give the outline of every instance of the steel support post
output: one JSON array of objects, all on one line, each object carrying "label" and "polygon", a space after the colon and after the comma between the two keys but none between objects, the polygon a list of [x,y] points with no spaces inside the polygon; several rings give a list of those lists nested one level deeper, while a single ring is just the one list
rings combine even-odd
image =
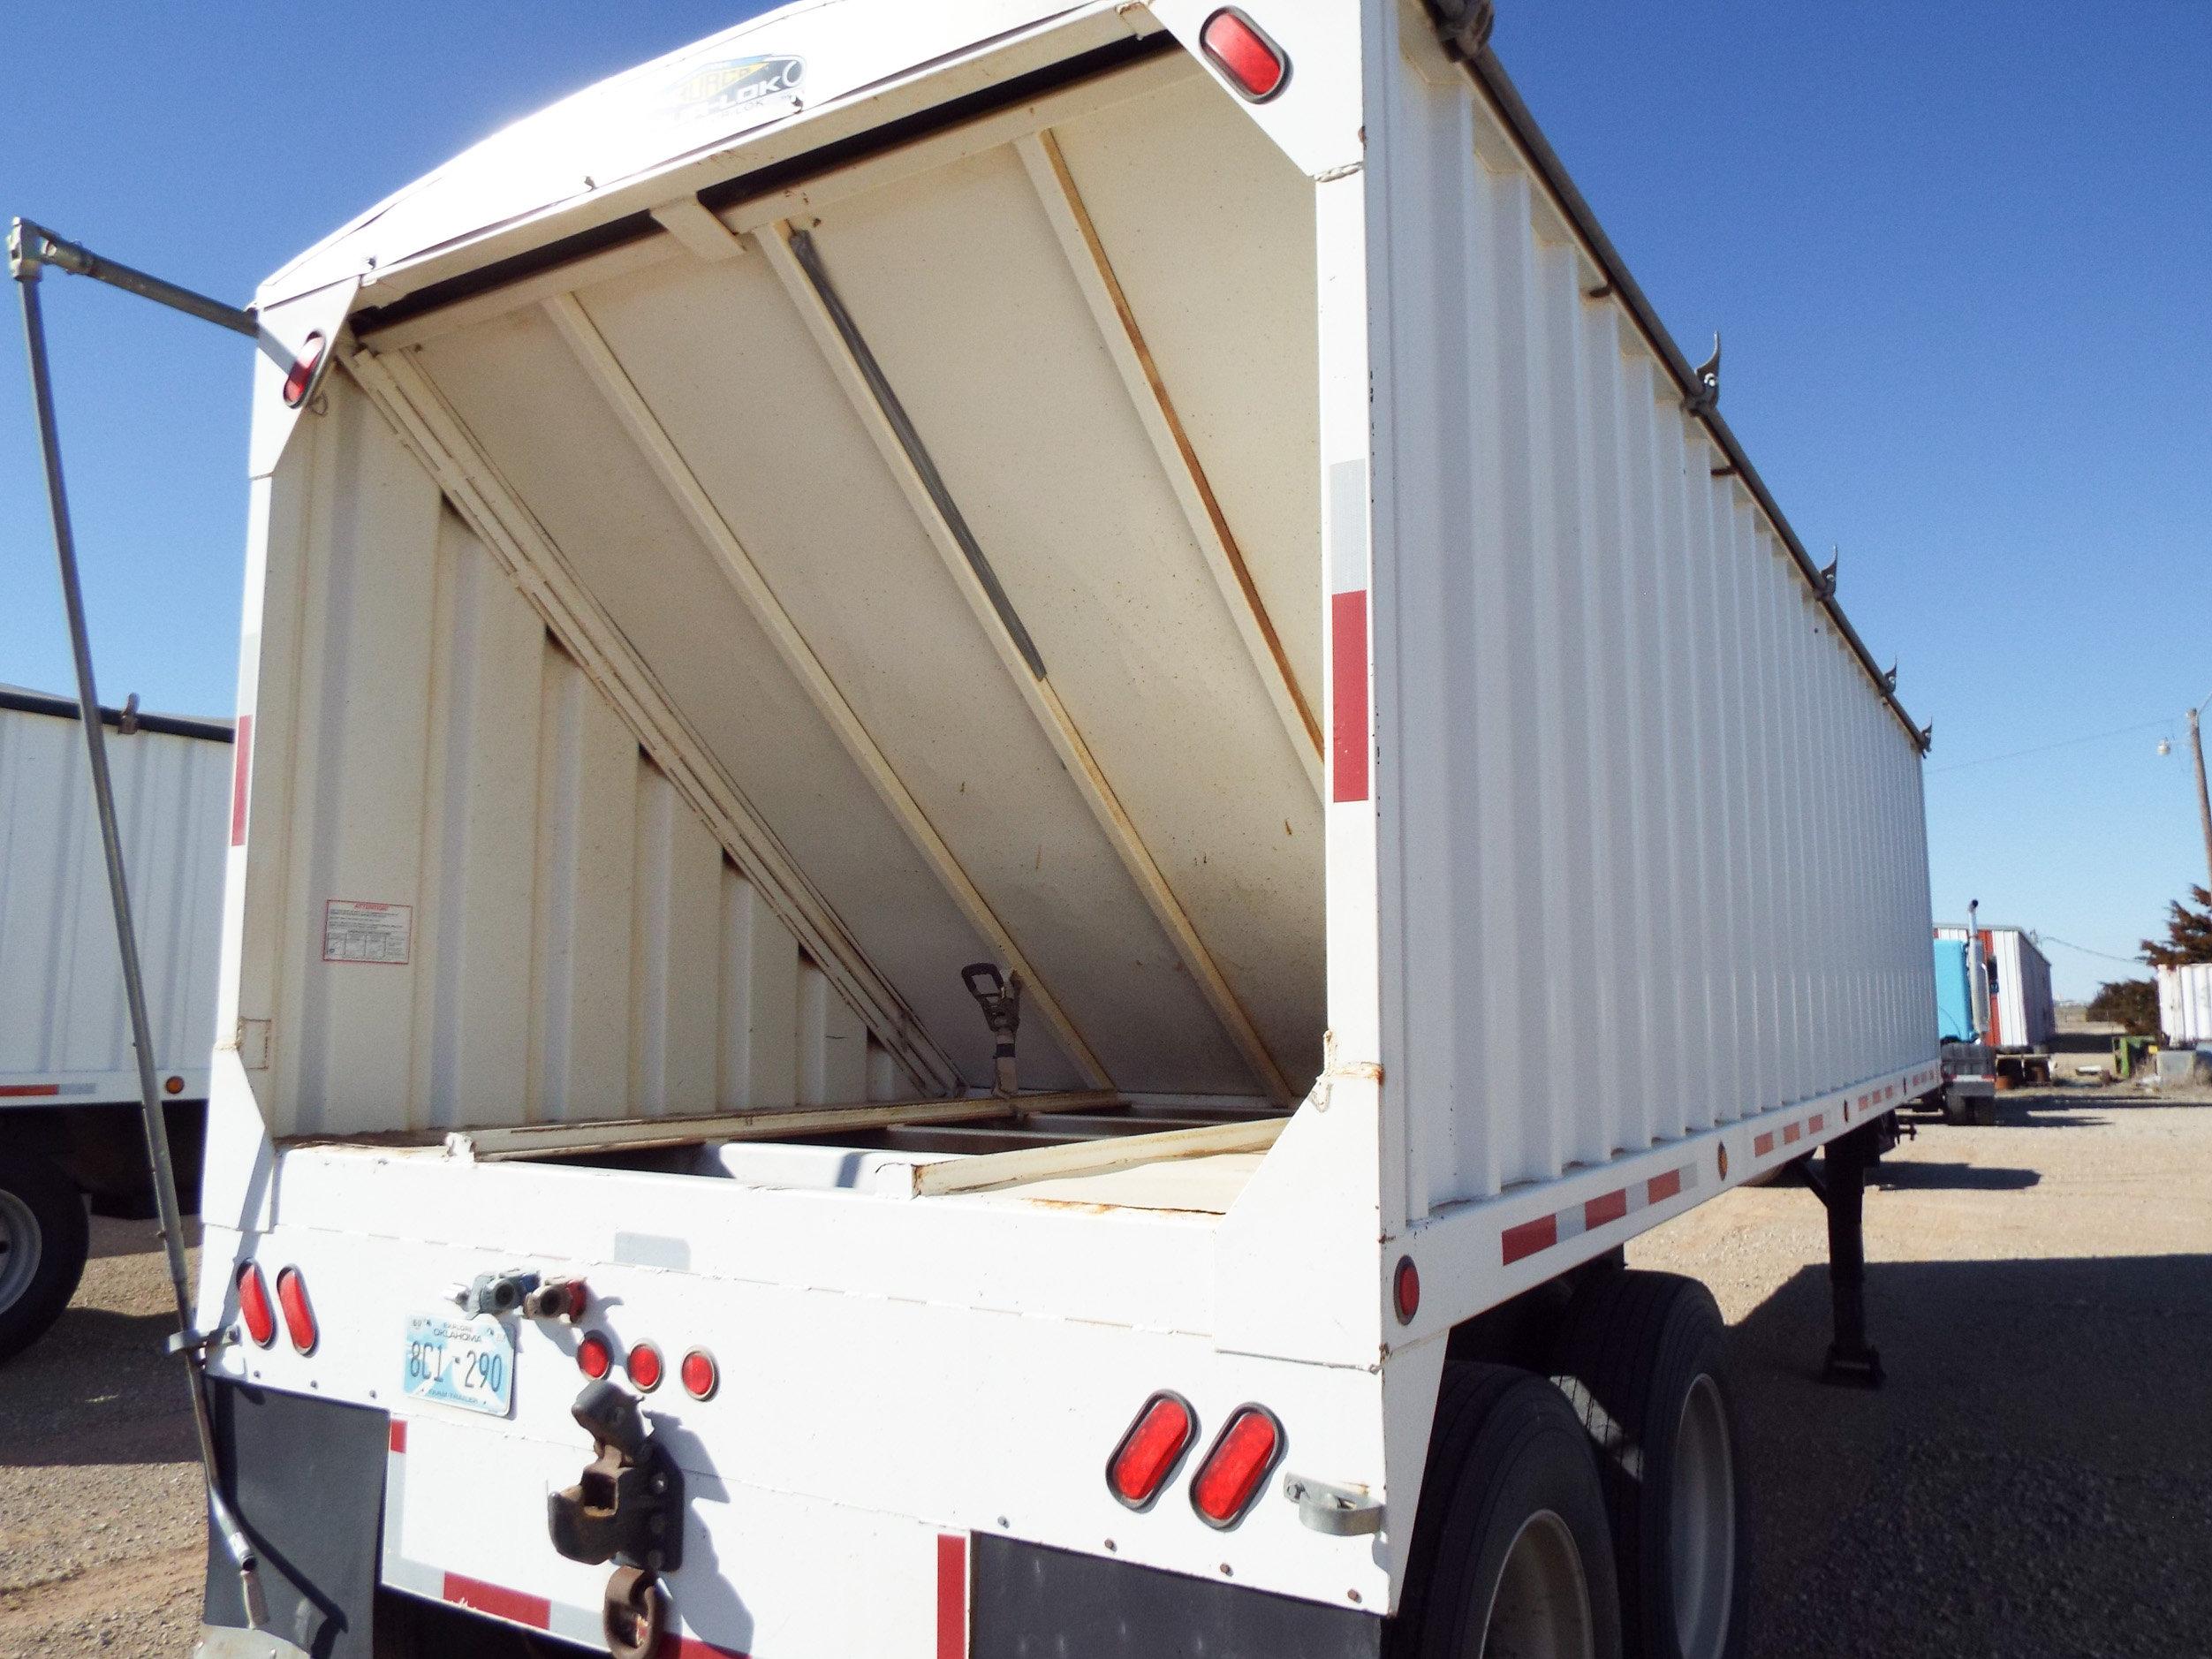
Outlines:
[{"label": "steel support post", "polygon": [[1879,1389],[1884,1379],[1879,1353],[1867,1338],[1864,1291],[1863,1202],[1866,1174],[1879,1156],[1881,1126],[1877,1118],[1829,1141],[1823,1155],[1824,1179],[1814,1188],[1826,1206],[1829,1257],[1829,1271],[1832,1305],[1832,1336],[1822,1375],[1823,1382]]},{"label": "steel support post", "polygon": [[163,1102],[156,1080],[148,1015],[95,677],[75,545],[66,496],[38,282],[45,263],[107,281],[244,333],[254,330],[244,314],[94,256],[19,219],[11,231],[10,261],[21,303],[28,368],[53,538],[69,633],[83,731],[110,898],[141,1101],[142,1126],[168,1272],[180,1329],[170,1345],[183,1356],[214,1528],[235,1562],[249,1621],[259,1632],[268,1617],[255,1552],[223,1493],[201,1358],[208,1339],[197,1333]]}]

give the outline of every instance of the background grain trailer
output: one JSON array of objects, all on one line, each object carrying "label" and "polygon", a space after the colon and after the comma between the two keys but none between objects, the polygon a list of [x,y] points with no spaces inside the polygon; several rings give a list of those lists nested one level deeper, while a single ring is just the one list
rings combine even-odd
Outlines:
[{"label": "background grain trailer", "polygon": [[1740,1652],[1746,1534],[1717,1312],[1696,1284],[1619,1269],[1625,1239],[1825,1146],[1843,1372],[1873,1373],[1858,1303],[1860,1180],[1894,1107],[1935,1079],[1920,739],[1716,410],[1716,385],[1670,341],[1480,39],[1479,23],[1386,4],[795,6],[605,84],[488,140],[270,278],[257,326],[299,356],[258,370],[240,746],[201,1289],[227,1484],[258,1540],[269,1634],[251,1636],[232,1562],[213,1551],[205,1652],[469,1652],[504,1626],[617,1652],[801,1655],[1579,1653]]},{"label": "background grain trailer", "polygon": [[2160,967],[2155,968],[2161,1038],[2167,1049],[2212,1048],[2212,962]]},{"label": "background grain trailer", "polygon": [[[87,1257],[86,1202],[108,1214],[149,1214],[136,1072],[76,703],[65,699],[0,686],[0,1360],[34,1340],[69,1300]],[[140,933],[160,1081],[181,1159],[195,1173],[214,1030],[231,739],[229,723],[138,712],[104,710],[125,845],[140,884]]]},{"label": "background grain trailer", "polygon": [[1999,1079],[2007,1086],[2049,1079],[2049,1042],[2057,1027],[2049,966],[2032,935],[2019,928],[1943,924],[1934,929],[1936,940],[1963,942],[1978,936],[1987,981],[1985,1037],[1993,1052]]},{"label": "background grain trailer", "polygon": [[1916,1098],[1913,1104],[1940,1114],[1950,1123],[1990,1125],[1996,1123],[1996,1057],[1983,1038],[1988,1021],[1988,960],[1985,954],[1978,966],[1966,938],[1936,937],[1932,945],[1940,1077],[1936,1086]]}]

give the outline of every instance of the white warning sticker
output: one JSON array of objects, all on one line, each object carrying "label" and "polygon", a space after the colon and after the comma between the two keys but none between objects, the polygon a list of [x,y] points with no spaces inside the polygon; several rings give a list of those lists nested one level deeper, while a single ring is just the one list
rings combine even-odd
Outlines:
[{"label": "white warning sticker", "polygon": [[405,966],[411,958],[412,906],[357,900],[331,899],[326,903],[322,960],[326,962],[370,963]]}]

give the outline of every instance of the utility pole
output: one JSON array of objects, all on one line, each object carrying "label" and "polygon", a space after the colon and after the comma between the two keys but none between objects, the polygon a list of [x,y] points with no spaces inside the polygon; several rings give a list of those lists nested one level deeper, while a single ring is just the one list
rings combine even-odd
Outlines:
[{"label": "utility pole", "polygon": [[[2212,793],[2208,792],[2206,765],[2199,716],[2207,704],[2201,704],[2188,712],[2187,722],[2195,773],[2201,829],[2205,845],[2208,890],[2212,889]],[[2212,703],[2212,698],[2208,698],[2207,703]]]}]

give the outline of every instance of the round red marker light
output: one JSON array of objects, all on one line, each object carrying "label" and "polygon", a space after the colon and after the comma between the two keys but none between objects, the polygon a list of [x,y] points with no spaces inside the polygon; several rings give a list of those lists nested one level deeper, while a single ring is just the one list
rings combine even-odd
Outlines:
[{"label": "round red marker light", "polygon": [[679,1367],[679,1376],[685,1389],[693,1398],[702,1400],[711,1398],[718,1387],[718,1369],[713,1358],[703,1349],[693,1349],[684,1357]]},{"label": "round red marker light", "polygon": [[1400,1258],[1394,1273],[1393,1297],[1396,1314],[1401,1325],[1410,1323],[1418,1312],[1420,1299],[1420,1283],[1418,1269],[1410,1255]]},{"label": "round red marker light", "polygon": [[626,1373],[633,1385],[642,1392],[649,1392],[659,1387],[664,1374],[664,1365],[660,1351],[651,1343],[640,1343],[631,1349],[625,1362]]},{"label": "round red marker light", "polygon": [[302,404],[314,380],[325,349],[324,337],[319,332],[310,334],[303,344],[300,352],[291,367],[284,384],[283,396],[288,406],[297,408]]},{"label": "round red marker light", "polygon": [[577,1365],[584,1374],[595,1380],[604,1379],[612,1368],[612,1351],[607,1341],[598,1334],[587,1334],[580,1342],[576,1353]]},{"label": "round red marker light", "polygon": [[268,1293],[266,1284],[257,1265],[249,1261],[239,1269],[237,1286],[241,1319],[251,1339],[260,1346],[268,1347],[274,1342],[276,1326],[275,1310]]}]

